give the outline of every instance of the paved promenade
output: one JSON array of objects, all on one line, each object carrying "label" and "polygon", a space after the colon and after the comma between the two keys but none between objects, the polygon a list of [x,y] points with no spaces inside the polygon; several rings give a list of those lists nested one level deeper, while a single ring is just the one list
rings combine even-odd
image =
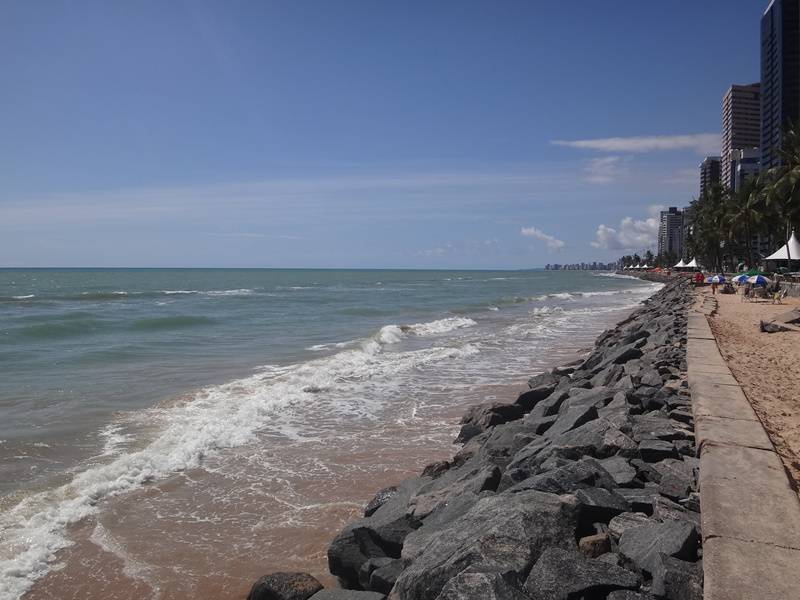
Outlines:
[{"label": "paved promenade", "polygon": [[700,455],[700,488],[705,585],[704,600],[797,600],[800,596],[800,501],[792,488],[782,463],[751,405],[721,355],[706,317],[716,309],[716,299],[706,295],[699,295],[688,319],[688,339],[687,352],[688,380],[691,391],[698,451]]}]

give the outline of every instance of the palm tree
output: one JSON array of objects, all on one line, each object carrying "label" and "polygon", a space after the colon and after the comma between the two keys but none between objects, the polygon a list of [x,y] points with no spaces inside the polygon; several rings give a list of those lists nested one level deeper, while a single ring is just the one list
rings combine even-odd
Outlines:
[{"label": "palm tree", "polygon": [[[768,174],[770,181],[766,191],[766,204],[768,208],[774,210],[779,219],[786,224],[786,235],[782,239],[788,239],[788,235],[800,222],[800,131],[790,122],[785,132],[781,152],[782,164],[769,170]],[[792,256],[788,255],[790,270]]]},{"label": "palm tree", "polygon": [[752,236],[755,228],[759,226],[762,220],[765,183],[761,177],[750,177],[745,180],[740,190],[730,194],[726,209],[725,220],[723,224],[726,231],[728,240],[733,241],[739,239],[744,236],[749,267],[754,265],[752,246]]}]

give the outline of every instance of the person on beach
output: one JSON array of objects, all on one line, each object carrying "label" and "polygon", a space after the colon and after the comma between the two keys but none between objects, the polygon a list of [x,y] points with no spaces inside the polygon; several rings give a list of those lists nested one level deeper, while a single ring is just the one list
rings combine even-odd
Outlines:
[{"label": "person on beach", "polygon": [[711,285],[712,296],[716,294],[717,285],[716,281],[712,280]]},{"label": "person on beach", "polygon": [[694,283],[695,287],[700,287],[703,283],[703,276],[702,272],[698,271],[695,274],[694,279]]}]

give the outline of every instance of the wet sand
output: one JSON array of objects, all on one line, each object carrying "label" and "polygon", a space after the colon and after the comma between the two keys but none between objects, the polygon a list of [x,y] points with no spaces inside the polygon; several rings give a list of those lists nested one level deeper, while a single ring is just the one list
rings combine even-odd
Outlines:
[{"label": "wet sand", "polygon": [[787,298],[779,305],[764,301],[758,302],[742,302],[739,295],[717,294],[718,310],[710,322],[723,356],[765,427],[796,487],[800,479],[800,332],[762,333],[759,329],[759,321],[768,320],[779,314],[800,306],[800,298]]}]

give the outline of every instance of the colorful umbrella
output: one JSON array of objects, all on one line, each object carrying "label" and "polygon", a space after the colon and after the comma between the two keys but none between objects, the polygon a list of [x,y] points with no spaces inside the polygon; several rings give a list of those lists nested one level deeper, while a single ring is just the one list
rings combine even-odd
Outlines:
[{"label": "colorful umbrella", "polygon": [[726,279],[723,275],[714,275],[716,276],[711,276],[706,279],[707,283],[723,283],[727,280]]},{"label": "colorful umbrella", "polygon": [[738,284],[743,284],[747,282],[749,278],[749,276],[745,273],[746,274],[741,274],[736,276],[732,278],[732,281]]},{"label": "colorful umbrella", "polygon": [[772,281],[766,277],[762,275],[749,276],[747,280],[750,284],[765,286]]}]

